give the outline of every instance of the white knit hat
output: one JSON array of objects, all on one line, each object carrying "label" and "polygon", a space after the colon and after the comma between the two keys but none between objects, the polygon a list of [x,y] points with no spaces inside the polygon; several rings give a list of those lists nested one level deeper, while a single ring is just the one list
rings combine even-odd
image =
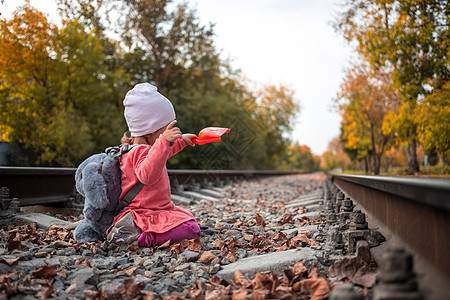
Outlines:
[{"label": "white knit hat", "polygon": [[175,119],[175,111],[170,101],[158,92],[156,87],[148,83],[140,83],[127,93],[123,102],[125,109],[124,114],[129,130],[134,137],[141,136],[152,133],[165,126]]}]

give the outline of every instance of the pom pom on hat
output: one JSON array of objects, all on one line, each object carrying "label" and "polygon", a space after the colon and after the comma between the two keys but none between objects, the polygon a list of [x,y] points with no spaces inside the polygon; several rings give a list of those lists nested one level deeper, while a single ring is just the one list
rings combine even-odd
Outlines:
[{"label": "pom pom on hat", "polygon": [[124,115],[131,135],[137,137],[152,133],[165,126],[175,119],[175,111],[170,101],[158,92],[156,87],[148,83],[139,83],[132,89],[128,91],[123,102],[125,108]]}]

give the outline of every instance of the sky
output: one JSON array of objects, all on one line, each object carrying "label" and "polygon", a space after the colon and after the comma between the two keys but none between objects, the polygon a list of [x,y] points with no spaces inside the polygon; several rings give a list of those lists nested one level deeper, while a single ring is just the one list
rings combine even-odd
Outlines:
[{"label": "sky", "polygon": [[[202,24],[214,23],[215,43],[223,58],[229,58],[233,68],[241,70],[242,74],[256,85],[270,84],[286,86],[294,92],[294,97],[301,107],[301,111],[297,118],[290,138],[295,142],[310,147],[314,154],[321,155],[327,148],[329,142],[339,134],[340,116],[332,107],[333,100],[338,92],[345,72],[355,55],[352,49],[334,29],[331,25],[339,8],[339,0],[192,0],[188,3],[198,11],[198,16]],[[49,14],[50,19],[56,21],[58,17],[54,0],[31,0],[32,6]],[[14,10],[24,0],[6,0],[0,6],[1,17],[9,18]]]}]

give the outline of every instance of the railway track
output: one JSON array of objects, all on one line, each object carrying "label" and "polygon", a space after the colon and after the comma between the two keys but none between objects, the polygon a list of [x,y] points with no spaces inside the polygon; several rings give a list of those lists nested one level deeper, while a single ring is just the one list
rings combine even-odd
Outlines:
[{"label": "railway track", "polygon": [[[177,252],[173,249],[158,249],[149,257],[149,249],[139,249],[131,255],[125,248],[113,248],[105,243],[79,247],[77,251],[69,249],[56,249],[46,263],[51,264],[56,262],[70,274],[77,272],[73,267],[63,266],[61,255],[88,259],[92,270],[98,270],[97,278],[100,283],[95,284],[93,290],[105,296],[112,284],[123,277],[110,275],[112,268],[127,269],[131,277],[143,286],[142,292],[149,291],[160,296],[167,296],[176,291],[184,296],[196,293],[204,298],[219,289],[220,284],[194,284],[199,277],[207,281],[217,275],[230,284],[231,290],[237,290],[235,273],[239,268],[249,281],[256,280],[255,273],[271,270],[281,279],[295,262],[302,261],[310,273],[316,267],[321,278],[326,278],[332,293],[329,299],[346,299],[344,285],[341,290],[334,287],[344,281],[351,281],[354,285],[351,291],[365,295],[363,299],[387,299],[397,293],[397,299],[449,299],[448,275],[449,211],[450,184],[447,180],[424,180],[358,176],[294,175],[290,173],[246,171],[191,171],[168,170],[173,186],[174,202],[191,210],[197,218],[202,229],[201,250]],[[314,292],[305,287],[298,292],[293,285],[269,295],[276,298],[285,292],[300,299],[309,299]],[[58,285],[54,293],[64,295],[75,293],[69,286],[74,284],[74,279],[57,279]],[[356,266],[351,264],[356,258],[368,273],[348,275],[347,271]],[[6,170],[0,168],[0,182],[3,187],[3,179],[24,170]],[[36,196],[28,195],[23,202],[18,196],[21,206],[41,203]],[[216,258],[207,263],[201,259],[205,253],[212,253]],[[73,197],[72,190],[66,189],[60,201]],[[254,284],[246,287],[248,297],[256,294]],[[89,254],[93,247],[101,254],[97,259]],[[112,261],[107,269],[97,260]],[[128,262],[122,265],[112,263],[118,260]],[[42,194],[49,199],[58,195]],[[393,264],[398,270],[388,270]],[[378,272],[376,285],[374,272]],[[75,170],[65,170],[73,175]],[[9,199],[17,196],[11,193]]]},{"label": "railway track", "polygon": [[[76,168],[12,167],[4,167],[0,166],[0,188],[4,188],[0,196],[3,201],[2,207],[6,206],[7,199],[17,198],[20,206],[40,205],[70,202],[76,200],[77,194],[74,189],[75,185],[75,174]],[[258,178],[268,176],[275,176],[293,174],[298,172],[291,172],[255,170],[176,170],[170,169],[168,172],[172,187],[180,192],[185,189],[197,190],[199,186],[206,187],[211,187],[212,185],[221,186],[232,181]]]}]

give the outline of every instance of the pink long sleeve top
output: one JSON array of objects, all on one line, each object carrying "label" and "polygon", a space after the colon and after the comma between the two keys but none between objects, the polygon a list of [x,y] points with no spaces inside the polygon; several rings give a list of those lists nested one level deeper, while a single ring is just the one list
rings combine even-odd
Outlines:
[{"label": "pink long sleeve top", "polygon": [[154,145],[141,145],[134,147],[128,152],[121,156],[121,161],[122,181],[121,185],[122,191],[120,199],[139,181],[145,185],[128,206],[123,209],[114,219],[113,224],[115,224],[122,216],[128,212],[133,214],[134,222],[142,231],[147,232],[164,233],[189,220],[195,220],[194,216],[188,211],[174,205],[171,199],[170,183],[166,167],[166,162],[168,158],[181,151],[187,144],[181,139],[177,139],[172,146],[168,140],[161,135],[155,142]]}]

